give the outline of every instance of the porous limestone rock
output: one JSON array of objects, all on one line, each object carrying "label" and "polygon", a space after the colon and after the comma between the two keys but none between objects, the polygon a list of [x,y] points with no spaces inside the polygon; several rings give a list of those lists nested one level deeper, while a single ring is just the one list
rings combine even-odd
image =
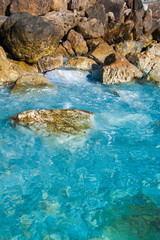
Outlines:
[{"label": "porous limestone rock", "polygon": [[64,133],[71,134],[81,134],[85,132],[85,130],[90,128],[91,126],[91,120],[93,116],[92,112],[75,109],[57,109],[45,110],[43,109],[39,111],[32,110],[23,112],[19,114],[13,115],[11,118],[14,122],[16,124],[22,125],[38,131],[45,131],[50,134],[56,133],[60,134]]},{"label": "porous limestone rock", "polygon": [[101,43],[105,41],[101,38],[94,38],[92,39],[88,39],[87,41],[87,45],[89,49],[89,51],[94,51],[97,46]]},{"label": "porous limestone rock", "polygon": [[52,54],[54,55],[47,56],[40,59],[37,64],[38,64],[38,69],[39,67],[40,72],[43,72],[41,73],[53,70],[57,68],[60,68],[63,64],[63,56],[60,54]]},{"label": "porous limestone rock", "polygon": [[142,78],[143,74],[140,70],[128,61],[123,57],[120,57],[120,58],[110,65],[104,66],[102,70],[102,82],[105,84],[116,84],[127,83],[131,82],[136,79],[141,78]]},{"label": "porous limestone rock", "polygon": [[13,56],[21,60],[24,60],[28,62],[32,63],[36,62],[43,57],[48,55],[54,52],[58,46],[59,42],[63,35],[62,29],[55,24],[55,27],[51,26],[49,23],[45,22],[42,18],[37,16],[33,16],[28,13],[23,12],[21,13],[14,13],[6,20],[1,29],[1,34],[3,37],[5,46],[9,49]]},{"label": "porous limestone rock", "polygon": [[50,10],[53,11],[62,12],[66,12],[67,11],[68,1],[66,0],[52,0],[52,2]]},{"label": "porous limestone rock", "polygon": [[52,84],[51,84],[49,80],[45,77],[44,76],[37,73],[32,73],[34,74],[29,73],[24,75],[23,75],[17,79],[17,80],[11,91],[11,93],[13,93],[25,90],[29,88],[39,88],[47,86],[56,86]]},{"label": "porous limestone rock", "polygon": [[71,67],[74,68],[81,70],[83,70],[87,71],[91,70],[94,65],[96,65],[96,62],[93,60],[86,57],[84,57],[80,56],[80,57],[71,58],[66,62],[65,66]]},{"label": "porous limestone rock", "polygon": [[121,54],[126,55],[127,53],[134,52],[142,52],[140,51],[144,48],[142,47],[145,47],[145,42],[141,41],[127,40],[129,41],[120,42],[120,43],[115,45],[115,50]]}]

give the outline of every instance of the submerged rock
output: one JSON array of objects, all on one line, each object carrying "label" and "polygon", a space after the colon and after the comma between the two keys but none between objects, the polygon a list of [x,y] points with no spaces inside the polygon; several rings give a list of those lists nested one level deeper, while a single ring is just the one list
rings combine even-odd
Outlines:
[{"label": "submerged rock", "polygon": [[127,83],[131,82],[136,79],[141,78],[143,77],[143,73],[136,67],[128,61],[123,57],[120,57],[120,58],[110,65],[106,66],[103,67],[102,72],[102,82],[105,84],[116,84]]},{"label": "submerged rock", "polygon": [[72,58],[67,61],[65,65],[66,66],[82,70],[84,70],[88,71],[92,69],[95,64],[96,66],[96,62],[93,60],[86,57],[74,57],[76,58]]},{"label": "submerged rock", "polygon": [[56,86],[52,84],[51,84],[49,80],[45,77],[44,76],[37,73],[33,74],[30,73],[30,74],[23,75],[17,79],[17,80],[11,91],[11,93],[15,93],[16,92],[25,90],[29,88],[39,88],[47,86]]},{"label": "submerged rock", "polygon": [[91,126],[91,118],[93,115],[93,113],[89,111],[85,111],[76,109],[55,109],[47,110],[41,109],[43,110],[36,111],[34,110],[26,111],[16,115],[13,115],[11,118],[14,122],[16,124],[22,125],[33,129],[39,131],[45,131],[50,134],[55,133],[62,134],[60,133],[80,134],[85,133],[84,129],[89,129]]},{"label": "submerged rock", "polygon": [[5,45],[16,58],[32,63],[36,62],[43,57],[53,53],[56,49],[63,34],[62,29],[58,27],[58,25],[53,26],[46,22],[40,17],[36,16],[33,16],[28,13],[15,13],[10,16],[3,25],[1,29],[1,35],[3,36]]}]

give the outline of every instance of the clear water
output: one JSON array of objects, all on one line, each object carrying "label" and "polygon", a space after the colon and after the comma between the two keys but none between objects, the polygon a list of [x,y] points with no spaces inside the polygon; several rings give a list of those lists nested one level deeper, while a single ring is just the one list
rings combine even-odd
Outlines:
[{"label": "clear water", "polygon": [[[0,240],[25,240],[29,239],[38,240],[114,240],[160,240],[160,234],[160,100],[160,88],[156,85],[144,83],[142,84],[136,83],[118,86],[104,86],[90,77],[87,72],[73,71],[64,69],[46,73],[47,77],[58,86],[57,90],[46,88],[42,90],[31,90],[23,94],[11,95],[8,88],[0,88]],[[43,108],[47,109],[54,108],[77,108],[95,112],[94,127],[86,135],[73,138],[69,136],[53,137],[35,133],[23,127],[13,127],[8,119],[12,115],[23,111],[33,109],[38,110]]]}]

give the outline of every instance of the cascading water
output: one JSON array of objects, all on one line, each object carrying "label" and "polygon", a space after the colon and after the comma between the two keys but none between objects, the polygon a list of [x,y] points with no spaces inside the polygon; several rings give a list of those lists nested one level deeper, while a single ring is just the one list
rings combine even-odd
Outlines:
[{"label": "cascading water", "polygon": [[[10,94],[10,88],[0,88],[0,240],[26,240],[30,239],[37,240],[102,240],[160,240],[160,123],[160,87],[147,83],[137,83],[115,86],[105,86],[95,80],[86,72],[61,69],[45,74],[49,79],[58,86],[57,89],[49,88],[27,90],[24,94]],[[93,111],[95,115],[92,129],[83,136],[64,136],[54,137],[36,133],[22,126],[12,126],[9,119],[13,114],[32,109],[38,110],[42,108],[46,109],[57,108],[63,109],[74,108]]]}]

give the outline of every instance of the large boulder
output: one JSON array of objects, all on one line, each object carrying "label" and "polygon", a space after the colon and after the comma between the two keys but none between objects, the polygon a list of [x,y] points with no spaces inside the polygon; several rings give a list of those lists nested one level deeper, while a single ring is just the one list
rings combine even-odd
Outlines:
[{"label": "large boulder", "polygon": [[11,13],[22,12],[27,12],[33,15],[43,15],[48,12],[50,11],[51,6],[53,2],[53,0],[38,0],[40,1],[34,0],[12,0],[11,3],[10,7],[10,11]]},{"label": "large boulder", "polygon": [[155,55],[150,51],[144,51],[146,52],[138,53],[131,53],[126,55],[127,59],[133,64],[146,74],[146,78],[144,78],[148,81],[160,82],[160,70],[159,72],[160,66],[160,57]]},{"label": "large boulder", "polygon": [[3,15],[4,16],[9,14],[9,8],[11,1],[12,0],[0,0],[0,15]]},{"label": "large boulder", "polygon": [[106,14],[104,5],[99,3],[100,2],[96,2],[93,6],[87,9],[86,10],[86,14],[88,18],[96,18],[100,22],[104,24],[105,24],[106,20]]},{"label": "large boulder", "polygon": [[24,60],[31,63],[37,62],[39,59],[52,53],[55,51],[63,34],[62,30],[56,24],[53,28],[53,23],[51,27],[51,25],[43,20],[42,18],[37,16],[33,16],[28,13],[16,13],[11,15],[3,25],[1,30],[1,34],[3,37],[5,46],[9,49],[13,56],[21,60]]},{"label": "large boulder", "polygon": [[104,33],[104,27],[102,23],[98,20],[95,18],[89,20],[85,19],[82,21],[78,23],[77,27],[77,31],[81,33],[85,39],[87,39],[103,37]]},{"label": "large boulder", "polygon": [[136,67],[128,61],[123,57],[120,57],[120,58],[110,65],[104,66],[102,70],[102,82],[105,84],[115,84],[128,83],[134,81],[135,79],[142,78],[143,75],[141,71]]},{"label": "large boulder", "polygon": [[37,73],[32,73],[34,74],[29,73],[28,74],[20,76],[15,83],[15,84],[12,89],[11,92],[11,93],[15,93],[20,91],[20,92],[25,90],[29,88],[41,88],[47,86],[56,86],[52,84],[51,84],[49,80],[45,77],[44,76]]},{"label": "large boulder", "polygon": [[66,62],[65,66],[77,69],[86,71],[90,71],[96,63],[95,61],[86,57],[84,57],[80,56],[80,57],[71,58]]},{"label": "large boulder", "polygon": [[71,44],[73,50],[75,51],[76,55],[79,55],[86,54],[88,51],[87,43],[86,42],[81,34],[72,29],[71,29],[67,37],[68,40]]},{"label": "large boulder", "polygon": [[115,52],[112,46],[109,45],[105,42],[103,42],[99,44],[96,48],[89,56],[89,57],[93,59],[99,64],[106,64],[106,63],[109,59],[114,62],[115,60]]},{"label": "large boulder", "polygon": [[60,68],[63,64],[63,56],[60,54],[56,54],[48,56],[42,58],[38,61],[38,65],[39,71],[43,73],[49,71],[53,70],[57,68]]},{"label": "large boulder", "polygon": [[23,112],[19,114],[15,115],[11,117],[15,124],[17,124],[31,128],[32,130],[41,131],[45,131],[50,134],[56,133],[60,134],[63,133],[76,134],[80,134],[84,133],[84,130],[89,129],[91,126],[91,119],[93,115],[93,113],[92,112],[75,109],[62,109],[64,110],[57,109],[45,110],[43,109],[39,111],[32,110]]},{"label": "large boulder", "polygon": [[77,11],[85,9],[93,5],[96,1],[97,0],[70,0],[69,3],[69,9],[72,10],[79,10]]}]

